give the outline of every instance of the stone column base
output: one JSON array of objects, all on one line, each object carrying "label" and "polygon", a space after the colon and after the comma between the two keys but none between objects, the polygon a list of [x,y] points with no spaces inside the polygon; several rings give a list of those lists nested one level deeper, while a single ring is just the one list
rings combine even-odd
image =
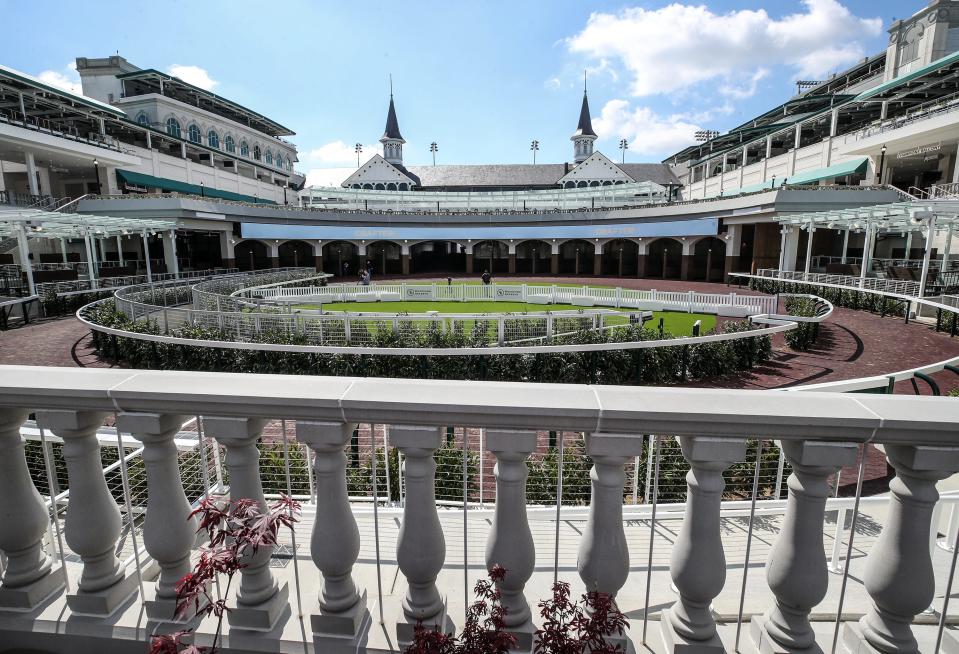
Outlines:
[{"label": "stone column base", "polygon": [[671,620],[672,609],[662,610],[660,621],[661,633],[666,653],[671,654],[725,654],[726,651],[718,635],[714,634],[709,640],[699,641],[691,640],[676,632]]},{"label": "stone column base", "polygon": [[64,589],[65,585],[62,566],[56,566],[45,576],[25,586],[14,588],[9,588],[0,584],[0,609],[7,611],[27,612],[38,606]]},{"label": "stone column base", "polygon": [[[396,633],[399,650],[403,651],[412,643],[417,620],[408,618],[399,606],[399,614],[396,624]],[[450,634],[455,633],[455,626],[452,621],[446,610],[447,602],[444,596],[443,607],[442,611],[438,614],[422,621],[425,628]]]},{"label": "stone column base", "polygon": [[849,654],[883,654],[881,651],[875,648],[866,641],[863,631],[858,622],[853,621],[844,623],[842,628],[841,643],[845,650]]},{"label": "stone column base", "polygon": [[797,648],[785,647],[770,637],[766,629],[767,618],[764,616],[754,616],[750,622],[749,633],[752,641],[758,654],[822,654],[822,648],[815,644],[807,648]]},{"label": "stone column base", "polygon": [[229,625],[234,628],[256,631],[271,631],[276,625],[282,615],[289,607],[289,587],[285,582],[272,597],[259,605],[251,606],[240,605],[227,613]]},{"label": "stone column base", "polygon": [[369,613],[367,606],[367,591],[363,590],[356,604],[348,610],[339,612],[329,612],[319,608],[319,612],[313,613],[310,616],[314,637],[319,636],[347,637],[351,638],[356,636],[365,618]]},{"label": "stone column base", "polygon": [[127,575],[111,586],[102,590],[89,592],[79,589],[75,592],[67,595],[67,604],[73,614],[100,617],[110,616],[138,591],[138,578],[134,575]]}]

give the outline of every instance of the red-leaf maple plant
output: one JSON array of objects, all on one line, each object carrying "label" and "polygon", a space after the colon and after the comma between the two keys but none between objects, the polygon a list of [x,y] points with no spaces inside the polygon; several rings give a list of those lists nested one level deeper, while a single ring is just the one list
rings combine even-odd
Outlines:
[{"label": "red-leaf maple plant", "polygon": [[[224,616],[230,609],[227,602],[234,577],[247,565],[244,561],[257,552],[260,547],[276,546],[279,529],[283,527],[291,529],[298,520],[300,504],[285,495],[262,511],[257,501],[249,499],[219,501],[206,497],[190,515],[199,519],[198,532],[205,532],[209,544],[203,548],[192,572],[180,579],[176,586],[177,600],[174,619],[181,619],[189,615],[192,609],[194,615],[201,618],[213,615],[217,617],[217,626],[211,646],[197,646],[186,641],[191,639],[192,629],[181,630],[171,634],[154,636],[151,640],[149,654],[213,654],[218,651]],[[221,574],[227,578],[222,588],[217,582]]]},{"label": "red-leaf maple plant", "polygon": [[[534,654],[614,654],[623,652],[623,648],[608,641],[610,636],[623,634],[630,625],[609,594],[598,592],[585,593],[579,602],[570,600],[570,585],[564,582],[556,582],[552,589],[553,597],[538,604],[544,627],[535,632]],[[515,637],[506,631],[505,618],[507,611],[500,603],[501,596],[496,584],[506,576],[506,569],[495,565],[489,570],[488,579],[478,580],[474,588],[477,599],[468,609],[464,627],[458,636],[427,628],[421,623],[416,624],[413,640],[404,654],[505,654],[517,645]]]}]

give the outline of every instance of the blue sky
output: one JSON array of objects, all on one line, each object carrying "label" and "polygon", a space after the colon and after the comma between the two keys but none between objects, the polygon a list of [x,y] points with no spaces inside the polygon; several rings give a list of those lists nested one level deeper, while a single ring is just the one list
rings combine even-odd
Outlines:
[{"label": "blue sky", "polygon": [[439,143],[439,163],[509,163],[530,161],[529,141],[540,140],[539,162],[560,162],[573,157],[569,139],[578,118],[584,68],[589,70],[589,97],[601,151],[619,160],[619,138],[631,141],[626,161],[658,161],[688,144],[695,128],[727,130],[792,96],[796,79],[819,79],[885,47],[889,22],[922,9],[927,0],[707,0],[703,3],[542,1],[457,1],[322,3],[289,0],[275,5],[237,1],[138,3],[100,2],[79,21],[75,5],[0,0],[5,25],[21,25],[24,29],[6,30],[0,45],[0,63],[67,85],[78,81],[68,65],[78,56],[99,57],[118,52],[138,66],[169,70],[176,65],[180,75],[273,118],[297,131],[301,171],[350,165],[354,142],[366,144],[365,158],[382,134],[388,98],[388,76],[392,72],[407,164],[430,164],[429,143]]}]

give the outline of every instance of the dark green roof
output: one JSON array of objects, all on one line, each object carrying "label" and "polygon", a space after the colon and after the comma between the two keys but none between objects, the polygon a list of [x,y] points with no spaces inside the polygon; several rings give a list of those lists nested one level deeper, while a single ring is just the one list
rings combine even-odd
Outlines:
[{"label": "dark green roof", "polygon": [[117,178],[120,183],[125,183],[150,189],[155,189],[168,192],[174,192],[220,199],[253,203],[276,204],[275,201],[256,198],[252,196],[215,189],[178,181],[125,170],[116,169]]},{"label": "dark green roof", "polygon": [[117,75],[118,80],[141,80],[156,78],[174,82],[185,87],[190,90],[229,107],[235,111],[249,115],[268,126],[274,131],[276,136],[296,134],[292,130],[261,114],[214,93],[191,84],[181,79],[154,69],[145,69]]},{"label": "dark green roof", "polygon": [[860,102],[869,99],[900,86],[939,69],[950,65],[959,62],[959,52],[956,52],[939,59],[925,66],[908,73],[899,76],[889,81],[863,92],[856,96],[855,101]]}]

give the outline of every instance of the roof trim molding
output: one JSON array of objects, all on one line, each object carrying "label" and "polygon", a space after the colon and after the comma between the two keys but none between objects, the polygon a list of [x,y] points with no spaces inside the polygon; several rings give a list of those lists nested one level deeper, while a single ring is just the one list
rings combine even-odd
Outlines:
[{"label": "roof trim molding", "polygon": [[411,187],[418,184],[409,174],[384,159],[382,155],[376,154],[342,182],[341,186],[347,188],[354,184],[397,183],[408,183]]},{"label": "roof trim molding", "polygon": [[597,150],[593,154],[572,169],[557,181],[559,185],[567,182],[590,181],[619,181],[636,183],[635,179],[623,170],[620,166]]}]

